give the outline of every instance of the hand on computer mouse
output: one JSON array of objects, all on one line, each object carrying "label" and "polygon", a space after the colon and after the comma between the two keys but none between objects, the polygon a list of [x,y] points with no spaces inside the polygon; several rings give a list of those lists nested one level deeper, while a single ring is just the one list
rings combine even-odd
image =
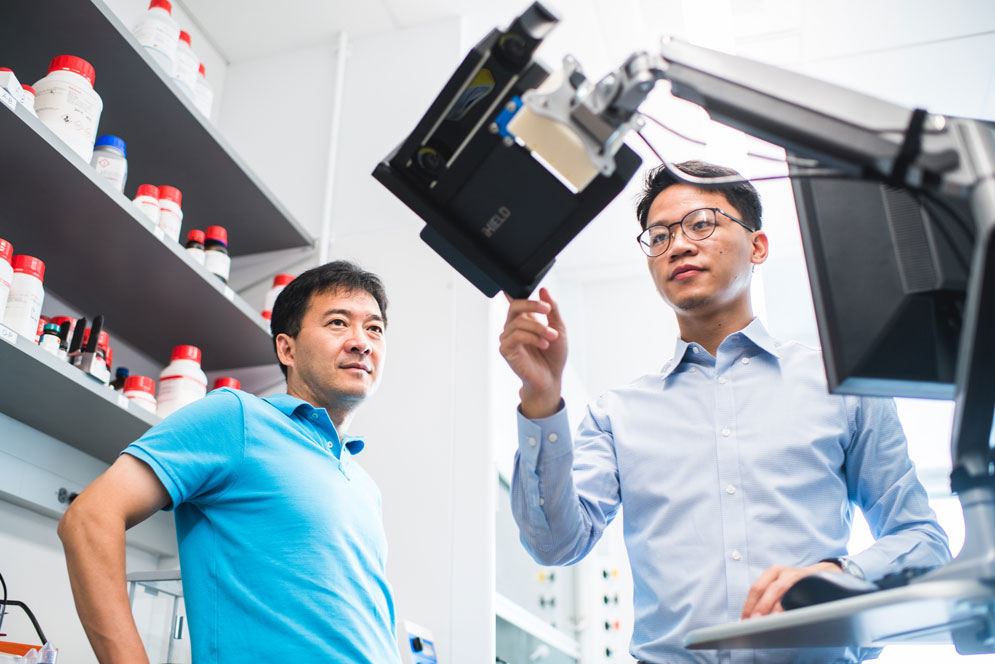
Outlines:
[{"label": "hand on computer mouse", "polygon": [[811,574],[824,571],[842,573],[841,567],[832,562],[821,562],[805,567],[794,567],[775,565],[770,567],[762,573],[750,588],[740,619],[746,619],[783,611],[780,601],[784,593],[800,579]]}]

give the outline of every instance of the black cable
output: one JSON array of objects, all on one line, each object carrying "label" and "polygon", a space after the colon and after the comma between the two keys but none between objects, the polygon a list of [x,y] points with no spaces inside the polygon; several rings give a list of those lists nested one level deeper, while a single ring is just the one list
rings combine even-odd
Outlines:
[{"label": "black cable", "polygon": [[682,139],[702,146],[706,146],[707,142],[690,137],[667,125],[654,117],[640,111],[641,115],[657,125]]},{"label": "black cable", "polygon": [[[5,582],[3,578],[2,573],[0,573],[0,586],[2,586],[3,594],[3,598],[0,602],[0,629],[2,629],[2,626],[7,607],[7,588]],[[0,636],[4,636],[1,632]]]},{"label": "black cable", "polygon": [[[866,179],[831,169],[811,169],[807,171],[780,175],[749,178],[734,176],[727,176],[715,178],[705,178],[693,176],[684,172],[666,160],[662,156],[641,132],[637,131],[638,136],[661,162],[668,172],[680,181],[697,186],[715,186],[765,180],[807,178],[815,178],[861,180],[866,181]],[[969,240],[973,243],[974,235],[969,225],[955,209],[933,192],[926,190],[910,190],[914,197],[928,209],[927,202],[939,207],[950,217]],[[968,272],[970,271],[970,259],[965,257],[951,237],[947,228],[939,220],[929,216],[933,226],[944,236],[959,264]]]}]

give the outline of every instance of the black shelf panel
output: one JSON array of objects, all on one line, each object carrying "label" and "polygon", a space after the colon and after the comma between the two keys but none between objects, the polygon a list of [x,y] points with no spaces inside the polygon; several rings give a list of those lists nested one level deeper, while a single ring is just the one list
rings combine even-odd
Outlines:
[{"label": "black shelf panel", "polygon": [[201,347],[205,371],[274,363],[270,332],[260,316],[218,278],[193,261],[177,242],[159,240],[150,221],[127,199],[20,105],[12,112],[0,104],[0,237],[12,242],[15,253],[34,255],[46,263],[45,288],[90,316],[105,314],[107,328],[164,365],[168,363],[173,345],[192,344]]},{"label": "black shelf panel", "polygon": [[[311,237],[266,188],[216,130],[192,105],[144,52],[129,31],[100,0],[19,0],[5,3],[0,13],[0,66],[11,67],[22,83],[32,84],[46,74],[49,61],[58,54],[70,54],[86,59],[96,70],[95,88],[104,103],[98,131],[119,136],[127,142],[129,169],[127,193],[132,199],[139,183],[170,184],[183,191],[184,230],[218,224],[228,228],[232,256],[313,245]],[[50,178],[24,193],[37,196],[60,183]]]},{"label": "black shelf panel", "polygon": [[0,365],[3,369],[0,384],[0,412],[108,463],[112,463],[120,451],[159,421],[158,417],[124,400],[119,403],[119,394],[89,377],[81,371],[41,349],[33,342],[18,335],[12,344],[8,329],[0,327]]}]

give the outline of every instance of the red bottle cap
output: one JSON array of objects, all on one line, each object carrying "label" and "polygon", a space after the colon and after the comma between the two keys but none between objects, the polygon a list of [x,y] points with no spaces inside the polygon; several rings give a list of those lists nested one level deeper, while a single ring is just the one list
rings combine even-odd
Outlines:
[{"label": "red bottle cap", "polygon": [[199,64],[198,72],[200,75],[206,78],[206,74],[205,65],[202,63]]},{"label": "red bottle cap", "polygon": [[22,84],[21,88],[29,92],[33,95],[35,95],[35,89],[31,86],[26,84]]},{"label": "red bottle cap", "polygon": [[167,0],[151,0],[149,7],[149,9],[158,8],[164,8],[171,16],[171,3]]},{"label": "red bottle cap", "polygon": [[[109,343],[109,337],[108,333],[102,330],[98,336],[97,349],[105,351],[105,356],[110,348]],[[91,328],[87,327],[84,331],[82,343],[84,347],[85,347],[89,339]]]},{"label": "red bottle cap", "polygon": [[147,376],[135,375],[129,375],[125,380],[123,388],[124,392],[133,391],[138,391],[145,392],[149,394],[154,394],[155,383],[153,379]]},{"label": "red bottle cap", "polygon": [[158,200],[159,196],[159,189],[157,186],[149,184],[143,184],[139,186],[137,192],[136,197],[141,196],[148,196],[154,198]]},{"label": "red bottle cap", "polygon": [[39,318],[38,326],[36,336],[40,337],[44,330],[45,325],[51,322],[47,316],[41,315]]},{"label": "red bottle cap", "polygon": [[204,231],[195,229],[188,232],[187,242],[197,242],[201,244],[205,243],[205,235]]},{"label": "red bottle cap", "polygon": [[0,259],[2,259],[8,263],[11,263],[12,258],[13,254],[13,248],[11,244],[6,240],[0,239]]},{"label": "red bottle cap", "polygon": [[12,265],[15,273],[21,273],[28,274],[35,277],[41,281],[43,281],[45,269],[45,264],[39,259],[26,255],[14,255]]},{"label": "red bottle cap", "polygon": [[60,55],[52,59],[48,71],[49,74],[55,71],[68,71],[76,73],[82,76],[88,80],[91,86],[94,84],[95,76],[95,70],[86,60],[72,55]]},{"label": "red bottle cap", "polygon": [[108,346],[106,353],[106,364],[109,370],[112,366],[113,354],[113,348]]},{"label": "red bottle cap", "polygon": [[201,352],[198,347],[190,345],[181,345],[174,347],[171,357],[171,361],[180,360],[191,360],[199,364],[201,361]]},{"label": "red bottle cap", "polygon": [[174,201],[180,207],[182,203],[182,192],[177,188],[166,185],[160,185],[158,189],[158,199],[161,200],[165,199]]},{"label": "red bottle cap", "polygon": [[239,380],[233,377],[220,377],[215,380],[212,390],[224,387],[235,389],[240,389],[241,385]]},{"label": "red bottle cap", "polygon": [[14,71],[9,68],[5,67],[4,67],[0,67],[0,71],[5,71],[14,73],[12,72]]},{"label": "red bottle cap", "polygon": [[274,278],[273,283],[273,287],[285,286],[295,279],[295,276],[291,274],[277,274]]},{"label": "red bottle cap", "polygon": [[68,316],[56,316],[51,319],[51,323],[61,326],[62,322],[69,322],[72,327],[75,323],[76,319]]},{"label": "red bottle cap", "polygon": [[226,246],[228,241],[226,228],[221,226],[209,226],[206,230],[206,239],[220,242]]},{"label": "red bottle cap", "polygon": [[181,30],[179,34],[179,41],[183,41],[189,45],[191,45],[191,37],[189,33],[185,31]]}]

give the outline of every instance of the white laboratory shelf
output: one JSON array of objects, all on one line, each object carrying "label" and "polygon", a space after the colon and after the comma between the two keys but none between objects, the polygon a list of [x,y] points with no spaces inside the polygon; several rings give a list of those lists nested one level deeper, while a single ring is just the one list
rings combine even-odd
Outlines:
[{"label": "white laboratory shelf", "polygon": [[575,659],[580,657],[580,646],[578,641],[569,637],[514,602],[499,593],[495,593],[495,613],[497,617],[544,642],[548,645]]},{"label": "white laboratory shelf", "polygon": [[91,378],[78,369],[43,350],[35,343],[0,325],[0,412],[110,464],[122,449],[160,421],[157,416],[131,404],[117,392]]}]

